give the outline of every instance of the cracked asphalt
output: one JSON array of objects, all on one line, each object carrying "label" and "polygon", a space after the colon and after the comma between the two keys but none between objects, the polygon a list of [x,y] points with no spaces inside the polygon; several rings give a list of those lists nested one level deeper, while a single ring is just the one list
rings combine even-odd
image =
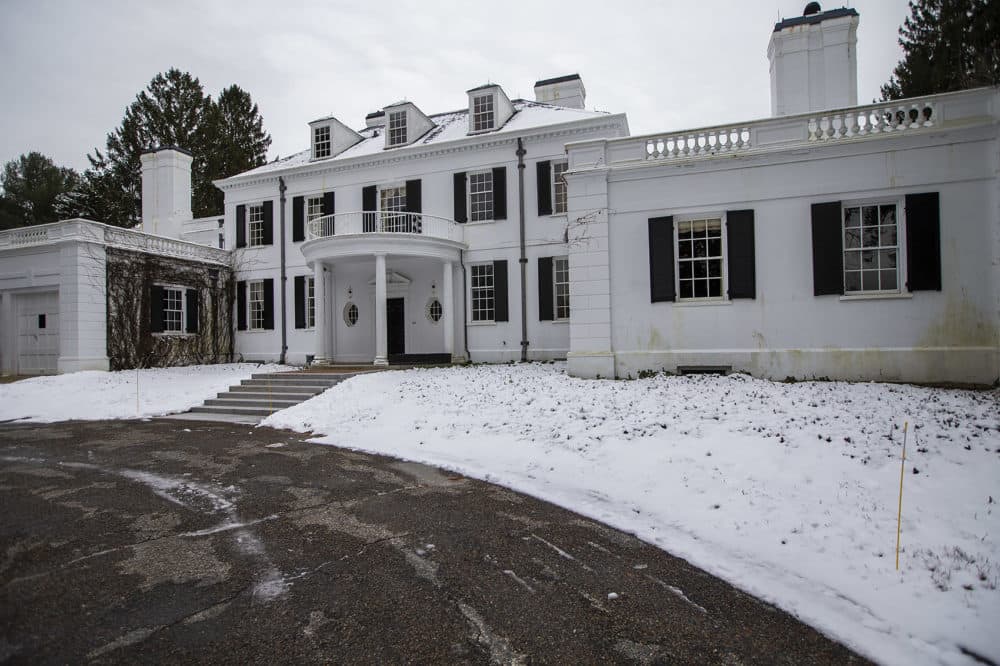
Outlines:
[{"label": "cracked asphalt", "polygon": [[850,663],[864,660],[785,613],[638,539],[536,499],[429,467],[304,442],[298,434],[235,424],[155,420],[0,426],[0,663],[148,662],[285,663],[671,663]]}]

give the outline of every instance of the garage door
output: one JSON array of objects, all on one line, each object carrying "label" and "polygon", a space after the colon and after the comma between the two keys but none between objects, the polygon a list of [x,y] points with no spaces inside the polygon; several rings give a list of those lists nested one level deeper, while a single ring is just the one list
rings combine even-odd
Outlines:
[{"label": "garage door", "polygon": [[59,349],[59,339],[58,292],[43,292],[41,293],[19,294],[16,298],[17,320],[17,374],[51,374],[56,372]]}]

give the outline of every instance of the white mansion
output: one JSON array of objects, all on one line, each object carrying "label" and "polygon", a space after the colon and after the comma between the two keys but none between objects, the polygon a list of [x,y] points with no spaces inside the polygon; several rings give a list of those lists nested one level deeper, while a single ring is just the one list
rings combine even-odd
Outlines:
[{"label": "white mansion", "polygon": [[101,278],[116,248],[186,261],[212,279],[195,286],[168,281],[149,283],[139,335],[154,336],[158,344],[212,334],[202,316],[219,270],[233,271],[231,353],[244,359],[309,363],[375,363],[568,359],[570,373],[590,377],[628,377],[645,370],[736,370],[773,378],[871,379],[989,384],[1000,378],[1000,91],[989,88],[865,106],[857,106],[855,9],[820,11],[811,2],[806,15],[778,22],[769,41],[772,118],[631,138],[625,115],[586,111],[584,82],[576,74],[537,82],[534,100],[510,100],[498,84],[471,88],[466,109],[432,115],[403,100],[369,115],[358,131],[332,116],[310,122],[308,150],[216,183],[226,194],[222,217],[190,220],[190,155],[166,147],[143,155],[143,229],[121,230],[82,220],[0,233],[0,361],[6,373],[46,372],[109,367],[109,300]]}]

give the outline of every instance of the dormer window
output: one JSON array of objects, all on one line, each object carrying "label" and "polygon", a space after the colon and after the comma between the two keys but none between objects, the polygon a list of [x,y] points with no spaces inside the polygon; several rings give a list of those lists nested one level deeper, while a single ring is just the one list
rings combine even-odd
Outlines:
[{"label": "dormer window", "polygon": [[473,97],[473,131],[483,131],[493,129],[495,117],[494,110],[494,98],[492,94],[487,94]]},{"label": "dormer window", "polygon": [[407,112],[404,110],[389,113],[388,136],[388,145],[391,146],[403,145],[407,143]]},{"label": "dormer window", "polygon": [[329,126],[314,127],[314,158],[326,158],[331,156],[331,138]]}]

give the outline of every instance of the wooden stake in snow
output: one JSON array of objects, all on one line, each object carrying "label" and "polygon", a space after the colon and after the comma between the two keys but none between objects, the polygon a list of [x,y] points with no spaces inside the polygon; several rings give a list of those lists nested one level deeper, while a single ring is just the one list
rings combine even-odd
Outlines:
[{"label": "wooden stake in snow", "polygon": [[140,414],[140,409],[139,386],[139,368],[137,364],[136,373],[136,416],[138,417]]},{"label": "wooden stake in snow", "polygon": [[897,521],[897,532],[896,555],[896,569],[898,572],[899,566],[900,534],[901,528],[901,510],[903,486],[903,482],[905,470],[905,457],[908,422],[904,422],[904,434],[901,464],[899,499]]}]

